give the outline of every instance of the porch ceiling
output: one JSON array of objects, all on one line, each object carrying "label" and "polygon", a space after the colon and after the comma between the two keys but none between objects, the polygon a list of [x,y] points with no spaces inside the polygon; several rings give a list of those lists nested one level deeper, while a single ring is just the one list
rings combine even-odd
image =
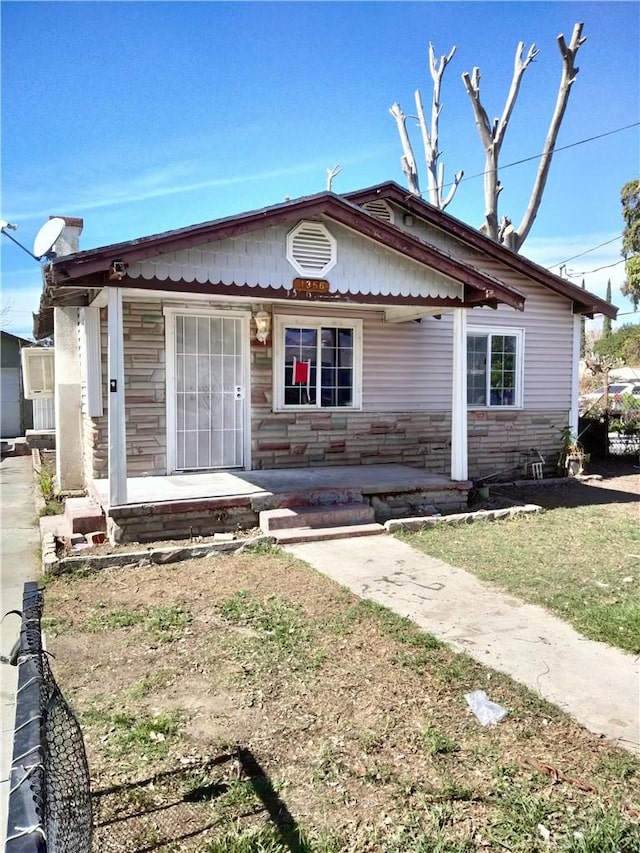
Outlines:
[{"label": "porch ceiling", "polygon": [[[254,471],[230,471],[176,474],[167,476],[136,477],[127,479],[128,505],[171,503],[204,499],[281,494],[319,490],[356,490],[367,495],[399,493],[438,488],[451,488],[455,486],[447,476],[397,464],[378,464],[372,465],[295,469],[278,469]],[[109,506],[109,481],[105,479],[93,480],[93,493],[103,507]],[[455,487],[469,487],[469,483],[456,483]]]}]

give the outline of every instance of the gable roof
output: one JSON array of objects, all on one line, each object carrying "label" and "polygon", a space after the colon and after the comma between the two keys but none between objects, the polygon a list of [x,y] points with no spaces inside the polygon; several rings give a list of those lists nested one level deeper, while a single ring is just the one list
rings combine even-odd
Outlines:
[{"label": "gable roof", "polygon": [[496,305],[501,302],[522,311],[525,299],[523,295],[494,276],[386,222],[382,222],[350,200],[329,191],[261,209],[182,228],[56,258],[49,264],[46,281],[51,301],[55,301],[54,291],[71,287],[89,289],[115,283],[100,280],[115,259],[128,264],[156,256],[238,236],[264,227],[296,222],[302,217],[325,217],[377,242],[383,246],[425,266],[437,270],[465,286],[465,301],[475,304]]},{"label": "gable roof", "polygon": [[358,205],[378,199],[390,200],[437,228],[491,257],[503,263],[515,271],[525,275],[554,292],[573,301],[575,312],[591,316],[596,313],[615,319],[617,315],[617,307],[550,272],[534,262],[489,238],[476,229],[425,201],[393,181],[389,181],[360,190],[344,194],[345,198]]},{"label": "gable roof", "polygon": [[522,310],[525,299],[521,293],[485,270],[479,269],[469,260],[463,260],[390,223],[379,219],[360,205],[380,199],[391,201],[435,228],[572,302],[574,312],[591,316],[596,313],[613,318],[617,317],[617,308],[606,301],[553,274],[543,267],[490,239],[476,229],[433,206],[394,182],[390,181],[340,195],[324,192],[244,213],[59,257],[52,261],[46,271],[47,296],[43,308],[56,302],[56,290],[61,296],[65,290],[89,289],[118,283],[106,280],[105,274],[112,261],[120,260],[127,264],[184,249],[249,233],[260,228],[296,222],[302,217],[326,217],[390,249],[427,267],[437,270],[464,285],[466,303],[497,306],[501,302]]}]

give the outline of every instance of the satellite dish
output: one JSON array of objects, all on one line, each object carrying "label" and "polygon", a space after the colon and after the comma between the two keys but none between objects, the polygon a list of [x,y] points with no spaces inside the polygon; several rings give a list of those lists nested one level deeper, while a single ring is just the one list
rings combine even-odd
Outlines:
[{"label": "satellite dish", "polygon": [[65,226],[65,220],[60,217],[54,217],[46,222],[39,230],[34,240],[33,247],[33,254],[37,260],[49,255],[53,246],[60,236]]}]

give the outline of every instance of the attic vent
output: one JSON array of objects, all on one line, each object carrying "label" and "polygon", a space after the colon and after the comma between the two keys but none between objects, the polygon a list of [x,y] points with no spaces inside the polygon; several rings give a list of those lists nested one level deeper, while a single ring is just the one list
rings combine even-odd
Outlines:
[{"label": "attic vent", "polygon": [[365,210],[380,220],[394,224],[394,214],[392,209],[386,201],[380,199],[364,203],[362,206]]},{"label": "attic vent", "polygon": [[54,348],[33,347],[21,349],[24,392],[25,398],[30,400],[54,397]]},{"label": "attic vent", "polygon": [[337,260],[337,244],[335,239],[323,224],[317,222],[301,221],[287,234],[286,247],[286,257],[290,264],[303,276],[322,277],[334,266]]}]

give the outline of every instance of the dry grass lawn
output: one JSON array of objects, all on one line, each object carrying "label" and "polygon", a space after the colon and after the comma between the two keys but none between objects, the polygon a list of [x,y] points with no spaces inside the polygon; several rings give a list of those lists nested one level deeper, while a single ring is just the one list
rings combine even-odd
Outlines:
[{"label": "dry grass lawn", "polygon": [[[95,801],[95,851],[195,851],[227,853],[285,851],[419,853],[461,853],[465,851],[571,851],[575,853],[639,853],[640,766],[634,758],[592,734],[514,682],[450,651],[408,622],[354,596],[281,551],[264,551],[135,569],[118,569],[48,580],[45,592],[45,628],[55,676],[80,718],[86,738]],[[466,706],[463,693],[482,688],[510,713],[496,728],[482,728]]]}]

